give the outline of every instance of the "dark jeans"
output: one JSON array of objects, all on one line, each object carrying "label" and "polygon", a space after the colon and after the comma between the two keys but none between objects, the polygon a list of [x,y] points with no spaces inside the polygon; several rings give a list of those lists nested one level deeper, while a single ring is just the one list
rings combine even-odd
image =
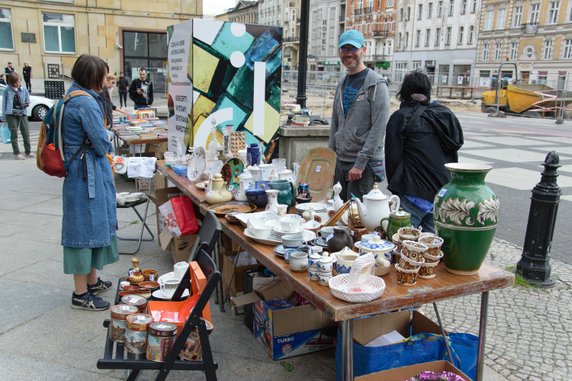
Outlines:
[{"label": "dark jeans", "polygon": [[120,103],[120,107],[122,107],[127,106],[127,91],[119,91]]},{"label": "dark jeans", "polygon": [[400,207],[411,214],[411,224],[415,227],[421,227],[423,232],[428,232],[435,233],[435,229],[433,217],[433,211],[425,212],[420,209],[405,197],[405,195],[400,195]]},{"label": "dark jeans", "polygon": [[362,179],[355,181],[348,181],[348,173],[355,163],[344,162],[337,160],[336,165],[334,179],[334,184],[338,182],[342,185],[342,190],[340,194],[340,198],[345,201],[346,201],[353,195],[363,200],[363,195],[368,193],[373,188],[374,182],[374,177],[369,165],[367,165],[362,174]]},{"label": "dark jeans", "polygon": [[14,155],[20,154],[18,143],[18,128],[20,130],[24,144],[25,154],[28,155],[31,153],[30,137],[29,132],[28,117],[24,115],[25,116],[6,115],[6,121],[10,130],[11,134],[11,142]]},{"label": "dark jeans", "polygon": [[26,85],[26,87],[29,93],[31,93],[31,78],[24,78]]}]

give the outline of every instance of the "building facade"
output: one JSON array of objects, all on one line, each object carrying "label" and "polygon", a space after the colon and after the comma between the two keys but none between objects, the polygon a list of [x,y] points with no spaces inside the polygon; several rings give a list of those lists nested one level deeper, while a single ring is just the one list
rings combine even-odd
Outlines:
[{"label": "building facade", "polygon": [[225,13],[216,16],[215,18],[216,20],[233,22],[245,24],[257,24],[258,20],[259,6],[257,0],[249,1],[243,0],[239,0],[234,8],[230,9]]},{"label": "building facade", "polygon": [[285,9],[284,5],[284,1],[280,0],[261,0],[258,4],[258,24],[262,25],[277,26],[282,27],[284,18]]},{"label": "building facade", "polygon": [[479,87],[490,88],[499,77],[517,79],[523,83],[541,83],[554,88],[572,90],[571,76],[572,72],[572,0],[511,0],[501,3],[496,1],[484,0],[480,28],[476,66]]},{"label": "building facade", "polygon": [[0,60],[3,68],[8,61],[12,62],[20,75],[25,61],[32,67],[32,91],[42,91],[44,79],[69,79],[74,62],[82,54],[92,54],[100,57],[108,63],[111,72],[124,72],[128,78],[138,77],[138,67],[146,67],[155,86],[155,92],[164,92],[166,79],[167,49],[166,27],[181,21],[202,16],[203,6],[202,0],[165,0],[160,2],[143,0],[104,1],[56,0],[50,2],[35,0],[21,0],[17,1],[3,1],[0,6]]},{"label": "building facade", "polygon": [[339,21],[345,20],[345,8],[342,7],[339,0],[313,0],[311,4],[309,27],[308,62],[310,71],[341,71],[341,65],[338,53],[338,38],[344,29],[344,24]]},{"label": "building facade", "polygon": [[393,69],[392,61],[394,52],[395,22],[396,13],[395,12],[396,0],[346,0],[346,7],[345,30],[354,29],[361,31],[365,38],[367,50],[364,58],[366,65],[380,72],[385,75],[390,76]]},{"label": "building facade", "polygon": [[474,63],[476,55],[480,4],[480,0],[397,0],[397,9],[393,79],[400,82],[406,72],[417,69],[424,69],[433,80],[434,85],[472,86],[475,82],[474,75]]}]

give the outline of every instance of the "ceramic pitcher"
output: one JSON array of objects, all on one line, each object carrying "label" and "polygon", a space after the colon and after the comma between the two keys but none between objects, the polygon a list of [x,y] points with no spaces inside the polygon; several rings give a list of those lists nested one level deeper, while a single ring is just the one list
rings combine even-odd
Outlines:
[{"label": "ceramic pitcher", "polygon": [[411,216],[408,212],[401,210],[389,214],[391,216],[382,218],[380,224],[389,240],[397,232],[399,228],[403,227],[407,227],[411,226]]},{"label": "ceramic pitcher", "polygon": [[295,193],[294,188],[291,182],[287,180],[278,180],[270,182],[270,188],[273,189],[279,190],[278,201],[279,204],[284,204],[289,206],[293,206],[295,202]]}]

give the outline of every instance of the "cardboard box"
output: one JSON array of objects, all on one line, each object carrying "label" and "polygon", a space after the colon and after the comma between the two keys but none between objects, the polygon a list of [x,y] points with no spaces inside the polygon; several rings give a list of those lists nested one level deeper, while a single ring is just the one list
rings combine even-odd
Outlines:
[{"label": "cardboard box", "polygon": [[176,187],[167,187],[169,188],[155,189],[155,196],[150,196],[151,200],[155,203],[156,207],[157,226],[159,241],[159,243],[163,250],[170,251],[173,262],[188,261],[196,243],[197,238],[197,234],[178,237],[172,237],[165,225],[165,221],[160,212],[159,207],[170,199],[184,194]]},{"label": "cardboard box", "polygon": [[[439,326],[424,315],[417,311],[404,310],[402,311],[379,315],[361,319],[355,319],[352,324],[354,357],[355,359],[357,349],[362,359],[361,364],[369,364],[370,370],[365,373],[387,369],[391,367],[398,367],[400,364],[394,365],[388,364],[381,359],[373,361],[376,352],[367,350],[360,350],[364,349],[356,346],[364,346],[378,337],[394,331],[396,331],[406,338],[416,334],[426,332],[440,335],[441,333]],[[341,340],[337,342],[336,351],[336,379],[341,379]],[[359,376],[364,374],[364,368],[354,368],[354,375]]]},{"label": "cardboard box", "polygon": [[260,285],[255,285],[255,292],[239,296],[231,299],[234,304],[238,306],[254,303],[254,333],[256,338],[268,351],[273,360],[279,360],[303,354],[331,348],[335,345],[335,328],[329,328],[337,325],[328,316],[310,304],[298,306],[292,306],[286,299],[291,296],[293,291],[283,282],[277,279],[258,277],[253,280],[260,279]]},{"label": "cardboard box", "polygon": [[360,376],[355,378],[355,381],[401,381],[406,380],[417,375],[423,371],[430,371],[437,372],[446,371],[454,373],[462,378],[466,381],[471,381],[471,379],[449,362],[441,360],[437,361],[429,362],[391,369]]},{"label": "cardboard box", "polygon": [[259,270],[262,266],[258,264],[249,265],[245,266],[235,266],[233,261],[235,257],[228,256],[224,255],[226,256],[222,256],[222,283],[225,292],[226,292],[231,296],[236,296],[240,292],[244,291],[244,278],[246,271],[253,270]]}]

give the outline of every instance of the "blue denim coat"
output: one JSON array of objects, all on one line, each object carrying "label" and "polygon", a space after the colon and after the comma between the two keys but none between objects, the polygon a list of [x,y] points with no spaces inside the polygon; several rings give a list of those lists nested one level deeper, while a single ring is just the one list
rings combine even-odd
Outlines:
[{"label": "blue denim coat", "polygon": [[75,82],[68,91],[81,90],[91,93],[92,97],[84,96],[77,96],[69,100],[65,105],[62,126],[63,145],[66,162],[80,148],[87,136],[89,140],[89,147],[86,153],[85,161],[87,169],[87,180],[84,180],[83,160],[79,156],[69,165],[63,187],[63,197],[62,246],[74,248],[92,248],[109,246],[116,233],[116,193],[113,176],[110,165],[105,155],[111,149],[111,142],[108,132],[104,127],[103,120],[103,107],[101,99],[96,92],[81,87]]},{"label": "blue denim coat", "polygon": [[[6,115],[13,115],[13,104],[16,93],[19,93],[20,98],[23,103],[30,103],[29,93],[25,87],[20,87],[17,92],[11,86],[7,85],[4,90],[3,97],[3,107],[2,120],[6,121]],[[22,109],[25,116],[27,114],[27,107]]]}]

